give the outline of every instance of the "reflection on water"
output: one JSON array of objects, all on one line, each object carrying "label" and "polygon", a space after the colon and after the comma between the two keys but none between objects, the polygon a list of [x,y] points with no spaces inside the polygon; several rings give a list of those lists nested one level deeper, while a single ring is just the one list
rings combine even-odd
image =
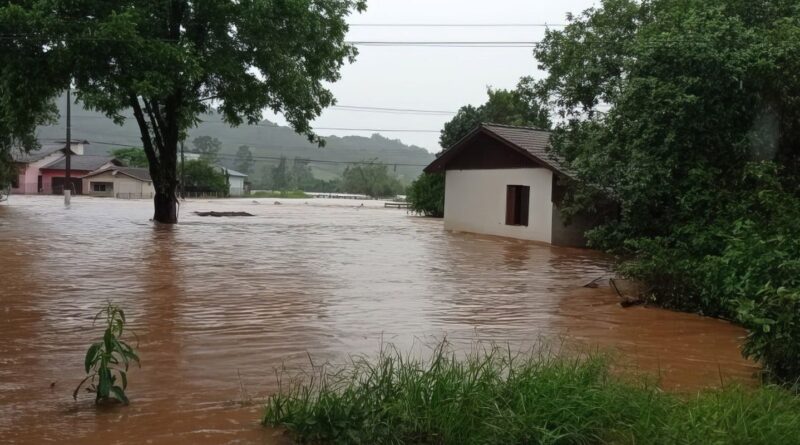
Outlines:
[{"label": "reflection on water", "polygon": [[[342,361],[349,353],[375,353],[381,340],[409,346],[417,337],[444,337],[466,342],[476,337],[527,347],[539,337],[566,337],[584,344],[619,348],[628,362],[659,373],[666,387],[694,388],[732,379],[747,380],[756,368],[739,357],[740,329],[715,320],[645,308],[620,309],[607,288],[587,289],[580,286],[607,273],[608,261],[599,254],[582,250],[553,248],[531,243],[443,231],[441,221],[409,216],[402,211],[328,200],[295,201],[273,206],[272,200],[193,201],[182,205],[182,223],[174,228],[149,224],[150,202],[75,198],[71,209],[64,209],[58,197],[14,197],[9,205],[0,205],[0,435],[9,443],[279,443],[280,436],[258,427],[259,406],[239,402],[248,397],[263,397],[275,388],[274,369],[281,366],[305,366],[309,354],[316,360]],[[138,338],[143,368],[131,370],[129,392],[132,406],[96,411],[88,393],[74,403],[70,393],[82,376],[82,354],[101,328],[92,328],[92,316],[108,298],[123,307]],[[250,218],[201,218],[190,213],[196,210],[245,210],[257,216]]]}]

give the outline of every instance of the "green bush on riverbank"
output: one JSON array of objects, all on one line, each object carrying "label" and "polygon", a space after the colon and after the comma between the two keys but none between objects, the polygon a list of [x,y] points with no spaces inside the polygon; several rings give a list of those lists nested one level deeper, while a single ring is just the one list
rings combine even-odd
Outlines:
[{"label": "green bush on riverbank", "polygon": [[800,399],[781,389],[767,387],[756,390],[732,388],[707,392],[685,398],[663,393],[654,386],[626,381],[611,375],[608,360],[601,356],[584,355],[577,358],[559,357],[545,353],[515,357],[506,350],[495,348],[480,350],[460,359],[441,344],[428,361],[412,359],[391,348],[383,351],[376,361],[360,358],[337,372],[321,372],[304,380],[290,383],[268,400],[263,421],[265,425],[286,428],[296,440],[317,443],[470,444],[585,444],[602,443],[629,444],[715,443],[766,444],[793,443],[800,435]]}]

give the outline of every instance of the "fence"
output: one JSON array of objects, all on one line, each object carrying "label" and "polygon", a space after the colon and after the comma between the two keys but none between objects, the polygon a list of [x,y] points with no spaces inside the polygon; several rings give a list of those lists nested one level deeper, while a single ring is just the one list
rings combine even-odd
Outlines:
[{"label": "fence", "polygon": [[116,193],[116,198],[121,199],[153,199],[154,195],[155,194],[149,193]]}]

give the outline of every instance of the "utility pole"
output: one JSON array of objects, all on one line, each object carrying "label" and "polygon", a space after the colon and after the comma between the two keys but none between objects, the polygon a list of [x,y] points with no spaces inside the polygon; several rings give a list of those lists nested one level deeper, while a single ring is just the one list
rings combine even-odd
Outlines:
[{"label": "utility pole", "polygon": [[181,169],[180,192],[181,199],[185,199],[185,169],[184,160],[185,162],[184,153],[184,142],[182,139],[181,144]]},{"label": "utility pole", "polygon": [[63,194],[64,194],[64,202],[66,206],[70,206],[71,190],[71,113],[70,86],[68,85],[66,96],[67,103],[66,104],[66,170]]}]

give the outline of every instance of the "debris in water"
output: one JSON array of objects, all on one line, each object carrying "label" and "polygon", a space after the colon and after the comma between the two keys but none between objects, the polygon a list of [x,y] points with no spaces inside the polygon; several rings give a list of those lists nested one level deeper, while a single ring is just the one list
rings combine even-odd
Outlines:
[{"label": "debris in water", "polygon": [[644,286],[640,283],[635,281],[617,278],[618,279],[611,278],[609,281],[611,286],[615,291],[620,299],[620,305],[625,308],[644,303],[644,297],[645,291]]},{"label": "debris in water", "polygon": [[219,217],[228,216],[232,217],[245,216],[255,216],[247,212],[220,212],[214,211],[204,212],[196,211],[195,214],[199,216],[206,216]]}]

